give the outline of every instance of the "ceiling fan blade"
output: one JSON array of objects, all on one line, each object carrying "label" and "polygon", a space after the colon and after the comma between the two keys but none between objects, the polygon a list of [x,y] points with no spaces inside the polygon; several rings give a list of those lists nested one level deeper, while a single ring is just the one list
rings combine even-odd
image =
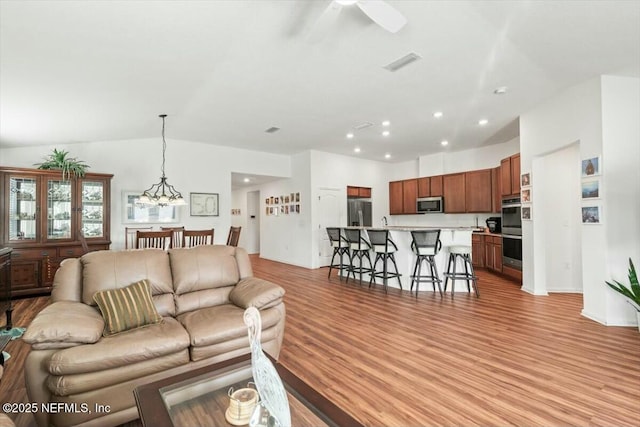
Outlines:
[{"label": "ceiling fan blade", "polygon": [[384,1],[380,0],[361,0],[356,3],[359,8],[371,19],[386,30],[392,33],[396,33],[407,23],[407,19],[396,9]]},{"label": "ceiling fan blade", "polygon": [[341,11],[343,6],[335,1],[331,1],[331,2],[315,22],[308,37],[309,41],[314,42],[322,40],[331,30]]}]

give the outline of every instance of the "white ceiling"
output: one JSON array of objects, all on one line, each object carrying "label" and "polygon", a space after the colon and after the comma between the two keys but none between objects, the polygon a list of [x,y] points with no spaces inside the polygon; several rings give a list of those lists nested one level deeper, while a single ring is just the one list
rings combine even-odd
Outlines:
[{"label": "white ceiling", "polygon": [[[506,141],[518,135],[518,116],[565,88],[604,73],[640,77],[640,1],[387,1],[408,18],[408,23],[397,35],[384,31],[355,7],[346,7],[324,34],[314,24],[330,1],[1,1],[0,6],[0,147],[159,137],[161,123],[158,114],[168,113],[166,137],[287,154],[313,149],[351,155],[356,144],[361,147],[360,157],[381,160],[387,151],[393,155],[389,161],[401,161],[444,150],[439,141],[448,139],[448,150],[458,150]],[[381,67],[410,52],[418,53],[422,59],[394,73]],[[347,140],[345,134],[364,121],[375,124]],[[381,120],[391,120],[390,137],[381,137]],[[509,86],[507,95],[493,95],[497,86]],[[273,135],[263,132],[273,125],[282,129]],[[431,116],[436,110],[445,112],[439,121]],[[490,120],[486,127],[477,126],[481,117]]]}]

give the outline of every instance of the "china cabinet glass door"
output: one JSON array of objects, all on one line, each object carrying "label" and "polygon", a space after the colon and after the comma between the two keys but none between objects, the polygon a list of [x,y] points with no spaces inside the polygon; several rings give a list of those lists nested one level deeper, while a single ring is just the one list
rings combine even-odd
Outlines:
[{"label": "china cabinet glass door", "polygon": [[38,191],[37,178],[17,177],[9,177],[9,213],[8,217],[9,221],[8,228],[10,241],[22,241],[35,240],[37,237],[37,231]]},{"label": "china cabinet glass door", "polygon": [[85,238],[89,238],[104,237],[105,233],[104,220],[104,187],[105,183],[102,181],[82,181],[81,198],[81,229]]},{"label": "china cabinet glass door", "polygon": [[72,182],[67,180],[57,180],[49,179],[46,181],[47,189],[47,213],[47,221],[46,240],[67,240],[72,239],[73,228],[72,211]]}]

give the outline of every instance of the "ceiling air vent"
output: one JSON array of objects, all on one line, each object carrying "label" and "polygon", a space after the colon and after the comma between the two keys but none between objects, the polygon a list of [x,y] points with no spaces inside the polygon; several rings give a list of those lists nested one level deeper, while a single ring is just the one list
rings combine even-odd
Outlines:
[{"label": "ceiling air vent", "polygon": [[359,130],[360,130],[373,126],[373,124],[369,122],[364,122],[355,126],[354,129]]},{"label": "ceiling air vent", "polygon": [[271,127],[267,129],[264,131],[267,133],[274,133],[280,130],[280,128],[278,127]]},{"label": "ceiling air vent", "polygon": [[412,52],[382,67],[392,72],[394,72],[416,61],[421,58],[418,54]]}]

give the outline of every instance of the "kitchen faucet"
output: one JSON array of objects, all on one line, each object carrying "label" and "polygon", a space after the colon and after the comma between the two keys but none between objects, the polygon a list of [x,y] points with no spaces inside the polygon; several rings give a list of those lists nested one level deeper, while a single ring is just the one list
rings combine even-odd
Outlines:
[{"label": "kitchen faucet", "polygon": [[382,225],[386,227],[388,224],[386,216],[383,216],[381,219]]}]

